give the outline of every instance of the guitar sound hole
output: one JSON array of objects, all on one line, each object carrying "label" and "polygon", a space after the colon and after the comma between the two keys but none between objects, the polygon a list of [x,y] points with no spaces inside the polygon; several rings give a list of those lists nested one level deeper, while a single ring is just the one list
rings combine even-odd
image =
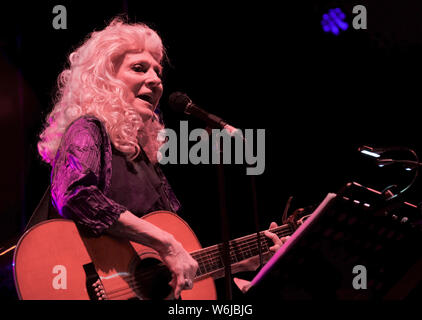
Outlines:
[{"label": "guitar sound hole", "polygon": [[171,292],[172,287],[168,284],[171,280],[172,276],[169,270],[162,262],[157,259],[151,258],[146,258],[137,262],[135,269],[133,273],[135,278],[135,290],[141,299],[151,299],[153,300],[158,299],[162,300],[169,296]]}]

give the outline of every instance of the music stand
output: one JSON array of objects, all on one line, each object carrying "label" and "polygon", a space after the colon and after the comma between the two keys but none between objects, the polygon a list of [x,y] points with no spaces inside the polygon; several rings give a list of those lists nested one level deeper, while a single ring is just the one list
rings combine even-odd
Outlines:
[{"label": "music stand", "polygon": [[313,213],[295,232],[286,244],[282,246],[252,281],[245,297],[254,299],[273,300],[352,300],[411,299],[419,295],[422,282],[422,252],[420,248],[422,237],[422,215],[416,205],[399,200],[387,201],[381,192],[363,186],[353,181],[344,187],[336,194],[329,193],[323,201]]}]

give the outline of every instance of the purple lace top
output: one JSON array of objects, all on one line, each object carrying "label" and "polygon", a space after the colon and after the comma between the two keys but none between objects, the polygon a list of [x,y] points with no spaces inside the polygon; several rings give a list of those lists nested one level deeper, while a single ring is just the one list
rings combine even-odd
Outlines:
[{"label": "purple lace top", "polygon": [[111,226],[119,217],[122,212],[128,210],[138,216],[157,210],[166,210],[176,212],[180,209],[180,205],[167,180],[158,165],[151,164],[143,151],[137,159],[130,161],[112,145],[102,122],[93,116],[84,116],[74,121],[68,128],[64,134],[53,165],[51,176],[51,192],[53,205],[61,216],[75,221],[79,227],[96,236],[101,234]]}]

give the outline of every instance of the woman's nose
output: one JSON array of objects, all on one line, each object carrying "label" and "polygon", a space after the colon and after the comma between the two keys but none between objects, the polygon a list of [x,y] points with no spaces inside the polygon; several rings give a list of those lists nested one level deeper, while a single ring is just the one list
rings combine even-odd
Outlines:
[{"label": "woman's nose", "polygon": [[154,87],[159,85],[160,83],[161,85],[161,79],[157,74],[156,72],[150,69],[146,75],[146,79],[145,82],[148,87]]}]

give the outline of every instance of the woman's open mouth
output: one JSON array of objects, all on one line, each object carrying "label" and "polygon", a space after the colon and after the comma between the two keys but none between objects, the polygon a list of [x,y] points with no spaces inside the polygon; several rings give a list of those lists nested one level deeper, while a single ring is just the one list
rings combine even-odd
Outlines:
[{"label": "woman's open mouth", "polygon": [[145,101],[152,105],[154,105],[154,100],[152,96],[144,94],[142,94],[135,97],[141,100]]}]

